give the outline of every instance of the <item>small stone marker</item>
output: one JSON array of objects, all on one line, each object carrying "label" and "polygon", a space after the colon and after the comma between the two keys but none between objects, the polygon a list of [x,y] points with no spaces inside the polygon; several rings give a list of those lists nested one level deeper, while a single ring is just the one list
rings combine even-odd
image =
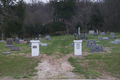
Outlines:
[{"label": "small stone marker", "polygon": [[41,46],[47,46],[47,43],[42,43]]},{"label": "small stone marker", "polygon": [[30,41],[31,43],[31,55],[34,56],[38,56],[39,54],[39,45],[40,41],[38,40],[32,40]]},{"label": "small stone marker", "polygon": [[47,40],[51,40],[50,36],[48,35],[44,38]]},{"label": "small stone marker", "polygon": [[19,41],[20,43],[24,43],[24,40],[20,39]]},{"label": "small stone marker", "polygon": [[102,52],[103,51],[103,47],[100,45],[95,45],[91,46],[91,51],[89,52]]},{"label": "small stone marker", "polygon": [[92,34],[93,35],[94,34],[94,30],[89,30],[89,33],[87,34]]},{"label": "small stone marker", "polygon": [[113,39],[115,39],[115,33],[113,32],[110,33],[110,38]]},{"label": "small stone marker", "polygon": [[9,54],[9,52],[3,52],[3,54]]},{"label": "small stone marker", "polygon": [[82,55],[82,40],[74,40],[74,54],[77,55]]},{"label": "small stone marker", "polygon": [[19,41],[19,38],[17,36],[15,39],[15,43],[17,44],[21,43]]},{"label": "small stone marker", "polygon": [[98,36],[98,34],[96,33],[94,33],[94,36]]},{"label": "small stone marker", "polygon": [[102,39],[102,37],[98,37],[98,39]]},{"label": "small stone marker", "polygon": [[102,37],[102,40],[108,40],[108,37]]},{"label": "small stone marker", "polygon": [[118,44],[118,42],[116,41],[111,41],[111,44]]},{"label": "small stone marker", "polygon": [[11,51],[19,51],[19,47],[11,47]]},{"label": "small stone marker", "polygon": [[115,41],[118,41],[116,42],[120,43],[120,39],[115,39]]},{"label": "small stone marker", "polygon": [[42,35],[40,34],[38,35],[39,39],[42,38]]},{"label": "small stone marker", "polygon": [[5,47],[14,47],[13,42],[13,38],[7,38],[7,42],[5,43],[7,43]]},{"label": "small stone marker", "polygon": [[0,40],[0,42],[4,42],[5,44],[5,40]]},{"label": "small stone marker", "polygon": [[105,32],[101,32],[100,35],[105,35]]},{"label": "small stone marker", "polygon": [[77,33],[74,33],[73,36],[75,40],[77,37]]},{"label": "small stone marker", "polygon": [[86,46],[86,47],[90,47],[94,45],[96,45],[96,41],[94,40],[88,40]]}]

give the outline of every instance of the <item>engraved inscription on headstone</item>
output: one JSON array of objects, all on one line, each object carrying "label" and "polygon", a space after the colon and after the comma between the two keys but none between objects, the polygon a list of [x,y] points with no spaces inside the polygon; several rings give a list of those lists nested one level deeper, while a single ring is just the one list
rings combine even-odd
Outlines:
[{"label": "engraved inscription on headstone", "polygon": [[33,48],[37,48],[37,46],[33,46]]},{"label": "engraved inscription on headstone", "polygon": [[76,48],[79,49],[80,49],[80,44],[76,44]]}]

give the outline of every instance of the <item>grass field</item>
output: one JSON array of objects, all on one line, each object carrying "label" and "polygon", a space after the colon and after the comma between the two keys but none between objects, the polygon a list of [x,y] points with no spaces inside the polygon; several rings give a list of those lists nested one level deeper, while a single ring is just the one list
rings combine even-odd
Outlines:
[{"label": "grass field", "polygon": [[[71,57],[67,60],[71,63],[71,65],[75,67],[76,68],[72,71],[79,75],[84,75],[84,77],[88,79],[91,78],[95,78],[93,79],[100,78],[101,78],[102,74],[106,74],[117,78],[120,78],[120,43],[118,44],[110,44],[110,41],[112,41],[115,39],[110,39],[106,41],[98,40],[96,36],[95,38],[93,35],[87,35],[87,36],[89,40],[92,40],[101,41],[96,43],[99,45],[102,45],[105,51],[103,52],[98,52],[94,53],[88,52],[92,49],[90,48],[85,47],[86,43],[87,42],[83,42],[82,45],[83,56],[82,58],[78,57]],[[31,48],[27,46],[29,45],[24,43],[18,44],[13,43],[15,47],[19,47],[20,49],[20,51],[10,51],[10,48],[5,48],[6,43],[0,43],[0,77],[9,76],[17,79],[20,78],[28,78],[32,76],[35,76],[34,72],[38,71],[35,69],[34,69],[38,64],[40,62],[40,58],[32,57],[25,57],[26,55],[30,55],[31,51]],[[59,57],[64,56],[67,54],[74,54],[74,47],[72,46],[73,40],[74,40],[72,35],[68,35],[66,36],[53,36],[51,37],[51,41],[48,41],[43,38],[43,41],[40,42],[45,43],[49,44],[48,45],[47,47],[43,46],[42,48],[40,45],[40,54],[53,55],[57,55],[57,58],[61,58]],[[117,33],[115,34],[116,38],[120,38],[118,35],[120,35],[119,33]],[[10,54],[6,55],[2,53],[5,52],[10,52]],[[110,34],[107,34],[103,36],[111,37],[110,36]],[[87,55],[84,55],[85,54]]]}]

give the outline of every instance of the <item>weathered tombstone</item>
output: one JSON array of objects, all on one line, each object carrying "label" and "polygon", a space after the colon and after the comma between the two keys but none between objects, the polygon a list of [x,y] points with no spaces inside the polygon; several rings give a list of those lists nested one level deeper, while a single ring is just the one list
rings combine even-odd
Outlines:
[{"label": "weathered tombstone", "polygon": [[40,34],[38,35],[39,39],[42,38],[42,35]]},{"label": "weathered tombstone", "polygon": [[115,41],[118,41],[116,42],[120,43],[120,39],[115,39]]},{"label": "weathered tombstone", "polygon": [[103,47],[100,45],[95,45],[91,46],[91,51],[89,52],[102,52],[103,51]]},{"label": "weathered tombstone", "polygon": [[80,27],[78,27],[78,35],[80,35]]},{"label": "weathered tombstone", "polygon": [[103,38],[99,36],[98,39],[102,39]]},{"label": "weathered tombstone", "polygon": [[116,41],[112,41],[109,43],[114,44],[118,44],[118,42]]},{"label": "weathered tombstone", "polygon": [[110,34],[110,38],[113,39],[115,39],[115,33],[111,32]]},{"label": "weathered tombstone", "polygon": [[27,43],[25,44],[30,44],[30,39],[27,39]]},{"label": "weathered tombstone", "polygon": [[19,41],[19,38],[17,36],[15,39],[15,43],[17,44],[21,43]]},{"label": "weathered tombstone", "polygon": [[98,34],[96,33],[94,33],[94,36],[98,36]]},{"label": "weathered tombstone", "polygon": [[82,33],[81,35],[80,33],[80,38],[82,41],[86,41],[86,37],[84,33]]},{"label": "weathered tombstone", "polygon": [[108,40],[110,38],[106,37],[102,37],[102,40]]},{"label": "weathered tombstone", "polygon": [[51,40],[50,36],[48,35],[44,38],[47,40]]},{"label": "weathered tombstone", "polygon": [[101,32],[100,35],[105,35],[105,32]]},{"label": "weathered tombstone", "polygon": [[19,51],[19,47],[11,47],[11,51]]},{"label": "weathered tombstone", "polygon": [[91,47],[92,45],[96,45],[96,41],[94,40],[88,40],[86,46],[87,47]]},{"label": "weathered tombstone", "polygon": [[0,42],[4,42],[5,44],[5,40],[0,40]]},{"label": "weathered tombstone", "polygon": [[19,41],[20,43],[24,43],[24,40],[20,39]]},{"label": "weathered tombstone", "polygon": [[3,54],[9,54],[9,52],[3,52]]},{"label": "weathered tombstone", "polygon": [[14,47],[13,42],[13,38],[7,38],[6,42],[7,40],[6,44],[7,43],[5,47]]},{"label": "weathered tombstone", "polygon": [[73,36],[75,40],[77,37],[77,33],[74,33]]},{"label": "weathered tombstone", "polygon": [[93,35],[94,34],[94,30],[89,30],[89,33],[87,34],[92,34]]}]

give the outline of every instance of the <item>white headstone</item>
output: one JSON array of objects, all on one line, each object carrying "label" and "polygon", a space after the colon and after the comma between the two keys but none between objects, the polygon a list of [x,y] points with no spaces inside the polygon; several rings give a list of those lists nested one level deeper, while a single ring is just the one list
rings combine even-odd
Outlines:
[{"label": "white headstone", "polygon": [[74,40],[74,54],[77,55],[82,55],[82,40]]},{"label": "white headstone", "polygon": [[80,26],[78,29],[78,35],[80,35]]},{"label": "white headstone", "polygon": [[30,41],[31,43],[31,55],[34,56],[38,56],[39,54],[39,45],[40,41],[38,40],[32,40]]}]

